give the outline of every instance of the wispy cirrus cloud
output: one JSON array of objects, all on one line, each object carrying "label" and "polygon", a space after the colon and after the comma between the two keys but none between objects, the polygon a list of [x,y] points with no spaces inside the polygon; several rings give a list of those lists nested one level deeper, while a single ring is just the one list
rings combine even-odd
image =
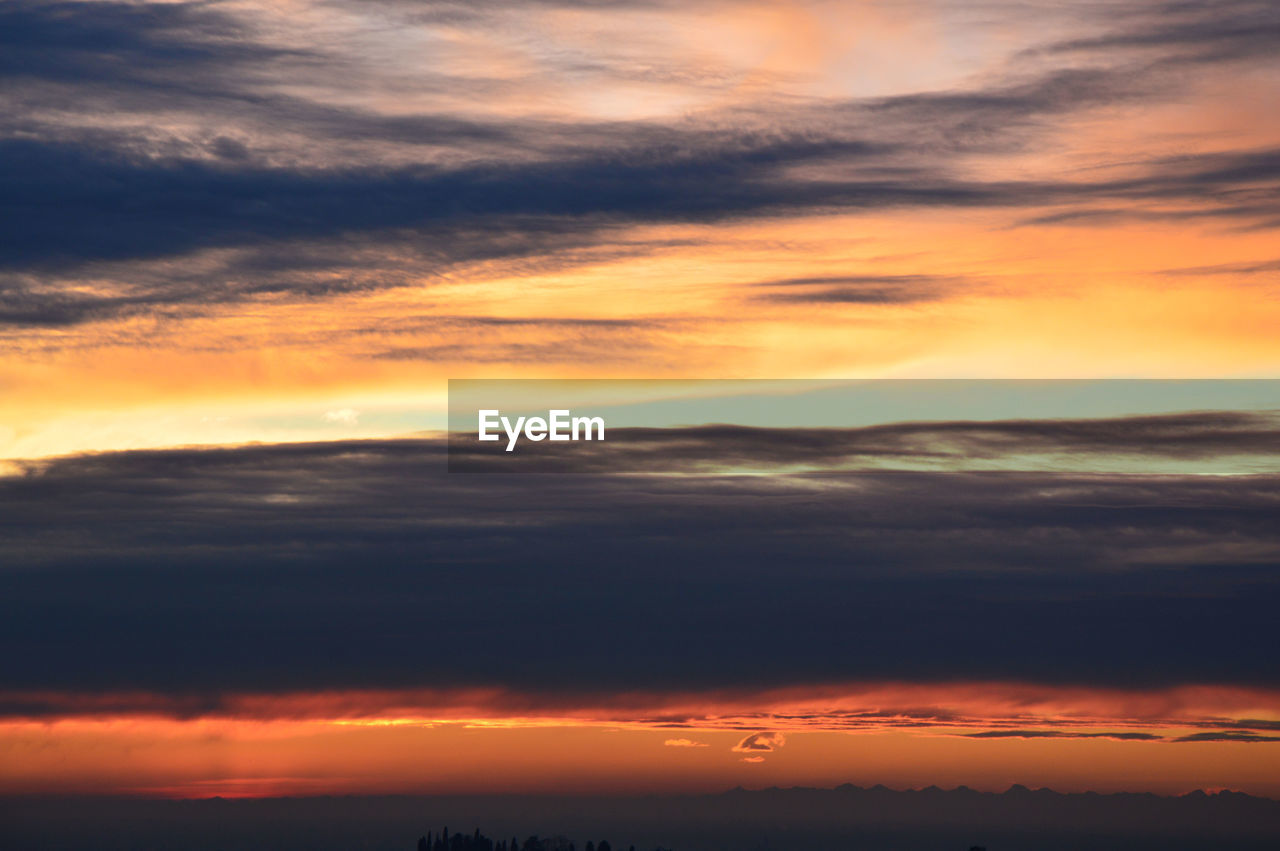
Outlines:
[{"label": "wispy cirrus cloud", "polygon": [[757,296],[760,300],[778,303],[809,304],[842,303],[895,305],[940,300],[956,292],[971,292],[977,289],[977,282],[960,276],[941,276],[917,274],[897,275],[864,275],[790,278],[767,281],[754,282],[749,286],[767,291]]},{"label": "wispy cirrus cloud", "polygon": [[[1010,212],[1026,224],[1092,223],[1103,220],[1204,220],[1265,229],[1278,221],[1274,144],[1171,156],[1138,153],[1118,177],[1110,161],[1068,176],[1040,167],[1005,174],[982,165],[981,157],[1033,154],[1076,115],[1166,99],[1180,93],[1169,66],[1179,61],[1266,61],[1258,46],[1275,26],[1274,11],[1250,3],[1176,4],[1100,17],[1087,10],[1057,11],[1074,37],[1041,44],[978,77],[956,78],[944,87],[877,95],[792,93],[780,77],[777,91],[672,115],[602,117],[583,109],[474,109],[458,92],[512,92],[634,77],[635,57],[605,40],[548,51],[518,33],[565,8],[606,31],[662,8],[665,14],[713,14],[715,4],[685,12],[649,4],[501,4],[481,10],[393,3],[304,7],[293,26],[315,38],[292,37],[270,11],[226,3],[22,2],[5,9],[6,57],[0,75],[24,84],[6,94],[0,174],[10,226],[0,244],[0,320],[13,327],[54,328],[137,315],[180,315],[271,298],[317,299],[402,287],[494,257],[548,259],[590,247],[607,253],[634,228],[928,210]],[[906,276],[882,285],[861,274],[832,275],[828,285],[778,286],[762,302],[864,305],[922,302],[973,289],[962,276]],[[247,261],[149,285],[134,266],[212,251],[269,251],[278,269],[269,274]],[[732,92],[736,71],[704,69],[657,38],[646,78],[661,64],[676,88]],[[383,39],[389,22],[399,25],[407,44],[426,44],[406,70],[359,46]],[[318,267],[314,260],[332,242],[384,255],[357,271],[332,258]],[[446,34],[459,27],[493,49],[487,70]],[[334,39],[336,9],[352,37]],[[377,96],[378,91],[407,94],[397,101]]]},{"label": "wispy cirrus cloud", "polygon": [[1222,0],[1201,4],[1165,0],[1161,2],[1117,7],[1111,30],[1055,42],[1043,49],[1049,52],[1113,55],[1119,52],[1151,57],[1169,65],[1228,63],[1246,63],[1257,57],[1274,57],[1273,44],[1280,35],[1280,15],[1273,4],[1251,0]]},{"label": "wispy cirrus cloud", "polygon": [[972,467],[984,461],[1023,459],[1034,455],[1040,464],[1052,461],[1068,466],[1131,459],[1191,462],[1198,460],[1254,457],[1259,471],[1265,470],[1280,427],[1273,412],[1202,412],[1114,418],[1037,420],[910,422],[851,428],[809,427],[774,428],[733,425],[705,425],[676,428],[612,428],[610,443],[579,447],[570,455],[534,445],[518,458],[474,442],[460,441],[450,447],[455,468],[482,471],[651,472],[714,471],[737,468],[771,469],[810,464],[815,469],[902,464],[941,467]]}]

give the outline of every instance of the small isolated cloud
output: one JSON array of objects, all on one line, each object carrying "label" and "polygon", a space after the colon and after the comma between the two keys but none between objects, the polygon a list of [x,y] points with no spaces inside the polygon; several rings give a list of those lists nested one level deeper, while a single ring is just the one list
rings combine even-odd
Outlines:
[{"label": "small isolated cloud", "polygon": [[736,745],[732,750],[736,752],[756,753],[763,752],[770,752],[785,745],[785,736],[778,732],[760,732],[749,735]]},{"label": "small isolated cloud", "polygon": [[750,756],[741,758],[740,762],[751,763],[760,763],[764,762],[764,757],[760,756]]},{"label": "small isolated cloud", "polygon": [[664,741],[664,746],[670,747],[687,748],[705,748],[710,746],[705,743],[699,742],[684,738],[678,738],[676,739],[668,739]]},{"label": "small isolated cloud", "polygon": [[322,416],[324,420],[331,423],[346,425],[355,425],[358,421],[359,411],[349,408],[344,408],[340,409],[328,411]]},{"label": "small isolated cloud", "polygon": [[1164,736],[1140,732],[1089,732],[1046,730],[992,730],[962,734],[969,738],[1019,738],[1023,739],[1042,738],[1099,738],[1126,741],[1156,741],[1163,740]]},{"label": "small isolated cloud", "polygon": [[1209,732],[1197,733],[1180,737],[1173,741],[1179,742],[1280,742],[1280,736],[1270,736],[1252,733],[1229,731],[1221,731],[1219,732]]}]

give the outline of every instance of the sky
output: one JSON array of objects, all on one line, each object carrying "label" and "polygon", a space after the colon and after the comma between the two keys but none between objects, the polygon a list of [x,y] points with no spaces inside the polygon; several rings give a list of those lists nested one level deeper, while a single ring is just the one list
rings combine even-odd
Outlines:
[{"label": "sky", "polygon": [[[1275,661],[1277,534],[1280,346],[1280,7],[1264,0],[705,2],[701,0],[503,0],[482,4],[398,0],[8,0],[0,13],[0,792],[188,797],[328,794],[717,791],[739,785],[1050,786],[1067,791],[1234,789],[1280,798],[1280,672]],[[611,400],[629,429],[616,454],[578,454],[574,475],[467,475],[445,471],[449,379],[647,379],[647,391]],[[866,379],[856,412],[825,395],[833,379]],[[920,379],[1020,379],[1025,383],[916,383]]]}]

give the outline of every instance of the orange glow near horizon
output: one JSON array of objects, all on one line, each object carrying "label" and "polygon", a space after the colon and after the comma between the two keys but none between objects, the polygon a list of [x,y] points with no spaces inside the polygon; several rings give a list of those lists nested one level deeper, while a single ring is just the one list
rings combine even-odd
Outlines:
[{"label": "orange glow near horizon", "polygon": [[788,734],[784,745],[757,757],[733,752],[747,732],[681,728],[693,747],[668,746],[670,731],[573,724],[412,723],[347,725],[316,721],[236,722],[181,722],[150,720],[0,724],[0,748],[7,756],[0,774],[0,794],[116,794],[175,798],[333,795],[566,793],[570,794],[711,793],[734,787],[868,785],[880,783],[896,788],[964,785],[984,791],[999,791],[1015,783],[1064,791],[1147,791],[1164,794],[1226,788],[1269,797],[1280,796],[1280,748],[1254,742],[1161,742],[1106,739],[977,739],[938,730],[847,733],[822,730]]},{"label": "orange glow near horizon", "polygon": [[[628,695],[564,706],[499,692],[362,692],[232,697],[220,711],[193,717],[143,710],[139,694],[85,702],[76,714],[0,721],[0,794],[119,794],[170,797],[250,797],[333,794],[562,792],[600,794],[712,792],[739,785],[959,785],[995,791],[1016,783],[1073,791],[1150,791],[1172,794],[1199,788],[1230,788],[1259,795],[1280,796],[1280,750],[1271,742],[1280,719],[1280,694],[1262,690],[1194,686],[1150,692],[977,683],[939,686],[883,684],[840,690],[795,689],[752,695]],[[762,738],[758,749],[738,747],[757,731],[781,734]],[[1193,737],[1222,732],[1252,739],[1195,741]],[[103,712],[112,702],[137,706],[133,713]]]}]

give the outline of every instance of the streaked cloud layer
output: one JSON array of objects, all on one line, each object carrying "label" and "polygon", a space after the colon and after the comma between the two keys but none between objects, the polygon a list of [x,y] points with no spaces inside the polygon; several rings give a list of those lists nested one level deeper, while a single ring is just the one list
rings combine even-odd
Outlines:
[{"label": "streaked cloud layer", "polygon": [[[542,788],[546,764],[557,765],[556,789],[713,789],[737,782],[840,782],[840,778],[955,776],[961,752],[965,782],[999,788],[1011,775],[1070,788],[1190,789],[1209,780],[1273,795],[1280,713],[1269,613],[1275,608],[1277,476],[834,469],[775,475],[445,475],[441,442],[405,440],[128,453],[42,461],[0,482],[5,530],[0,578],[0,641],[22,652],[5,655],[0,740],[15,755],[0,788],[89,789],[184,795],[240,789],[240,794]],[[1092,451],[1133,450],[1117,420],[1086,424],[931,424],[933,440],[974,427],[984,440],[1039,449],[1049,435]],[[1162,419],[1151,453],[1191,453],[1208,467],[1237,449],[1238,416]],[[496,786],[474,762],[495,748],[514,768]],[[707,467],[725,462],[699,428],[677,438],[688,449],[701,439]],[[906,451],[883,426],[864,430]],[[421,774],[422,753],[444,773]],[[137,760],[163,742],[166,756]],[[849,441],[836,431],[806,438]],[[702,753],[688,766],[670,760]]]},{"label": "streaked cloud layer", "polygon": [[[1240,0],[1069,5],[1001,2],[667,3],[165,2],[16,0],[2,14],[0,173],[6,226],[0,238],[0,377],[16,400],[0,452],[7,457],[191,442],[157,417],[196,405],[265,407],[268,400],[358,408],[358,393],[410,399],[457,375],[1258,375],[1274,371],[1277,151],[1274,5]],[[244,440],[211,431],[198,442]]]},{"label": "streaked cloud layer", "polygon": [[425,441],[391,441],[96,456],[52,462],[25,476],[0,479],[6,516],[5,559],[21,566],[3,573],[6,640],[33,649],[8,659],[5,682],[21,690],[99,688],[169,691],[496,686],[523,690],[755,688],[856,681],[965,679],[1162,687],[1196,682],[1275,689],[1268,613],[1274,606],[1276,476],[1158,476],[1020,472],[835,471],[764,477],[462,476],[441,473],[441,446]]}]

